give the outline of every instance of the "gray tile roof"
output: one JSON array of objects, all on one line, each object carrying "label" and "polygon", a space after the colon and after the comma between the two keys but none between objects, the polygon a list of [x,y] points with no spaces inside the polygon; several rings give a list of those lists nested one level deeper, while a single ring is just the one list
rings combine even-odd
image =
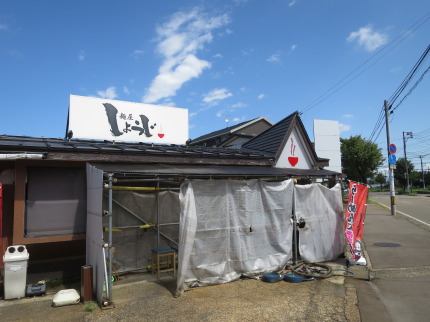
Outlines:
[{"label": "gray tile roof", "polygon": [[230,134],[228,133],[234,132],[235,129],[240,128],[240,127],[257,119],[257,118],[251,120],[239,123],[235,125],[227,127],[226,128],[211,132],[191,140],[190,143],[193,144],[198,142],[207,140],[207,139],[216,137],[221,136],[225,134]]},{"label": "gray tile roof", "polygon": [[246,150],[255,151],[260,151],[268,154],[274,157],[279,150],[286,136],[291,132],[292,128],[293,121],[299,116],[297,111],[275,124],[271,127],[259,135],[244,144],[243,144],[242,148]]},{"label": "gray tile roof", "polygon": [[297,126],[298,131],[302,134],[307,150],[311,153],[315,166],[327,166],[329,160],[318,157],[301,120],[298,111],[294,112],[274,125],[259,135],[242,145],[242,150],[247,151],[259,151],[260,153],[264,153],[275,158],[275,162],[277,161],[294,127]]},{"label": "gray tile roof", "polygon": [[196,146],[151,144],[123,142],[103,141],[89,140],[45,138],[0,135],[0,153],[19,153],[28,152],[47,153],[51,152],[72,153],[93,153],[116,154],[139,155],[174,156],[208,158],[222,158],[245,159],[264,159],[268,160],[273,159],[269,156],[255,151],[244,151],[236,149],[213,148]]}]

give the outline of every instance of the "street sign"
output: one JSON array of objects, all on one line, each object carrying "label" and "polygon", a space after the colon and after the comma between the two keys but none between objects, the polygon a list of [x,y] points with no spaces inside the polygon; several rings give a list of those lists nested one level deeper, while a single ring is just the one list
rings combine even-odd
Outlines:
[{"label": "street sign", "polygon": [[396,169],[396,165],[394,164],[390,164],[389,167],[390,170],[395,170]]},{"label": "street sign", "polygon": [[390,154],[388,158],[389,164],[396,164],[396,155],[394,154]]},{"label": "street sign", "polygon": [[391,154],[395,154],[397,150],[396,145],[394,144],[390,144],[389,147],[389,153]]}]

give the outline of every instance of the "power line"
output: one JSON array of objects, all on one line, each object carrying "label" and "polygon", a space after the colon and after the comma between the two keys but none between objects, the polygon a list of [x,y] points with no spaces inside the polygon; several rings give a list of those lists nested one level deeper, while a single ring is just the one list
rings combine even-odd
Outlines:
[{"label": "power line", "polygon": [[[407,29],[378,51],[335,84],[323,93],[300,112],[302,114],[308,111],[321,103],[333,95],[360,75],[375,64],[387,54],[394,49],[401,43],[409,37],[419,28],[430,19],[430,12],[427,12],[424,16],[419,19]],[[394,44],[396,42],[398,43],[396,44],[374,62],[368,66],[357,75],[351,79],[350,77],[361,69],[370,62],[377,56]],[[343,84],[342,83],[348,79],[349,80]]]},{"label": "power line", "polygon": [[430,50],[430,45],[428,45],[426,49],[416,63],[394,94],[393,94],[389,100],[389,104],[393,106],[394,103],[407,86],[410,81],[413,77],[419,68],[426,57]]},{"label": "power line", "polygon": [[[421,76],[413,86],[408,92],[394,108],[393,111],[394,112],[403,102],[415,89],[422,80],[427,72],[430,70],[430,65],[423,73]],[[430,49],[430,46],[429,47]]]},{"label": "power line", "polygon": [[[391,97],[388,103],[391,116],[393,117],[394,110],[396,110],[399,105],[411,94],[422,80],[427,72],[430,70],[430,66],[428,67],[417,81],[394,109],[391,107],[405,89],[429,53],[430,51],[430,46],[429,44],[425,50],[406,77]],[[377,139],[382,131],[382,129],[385,124],[380,121],[380,118],[378,118],[373,131],[370,139],[374,144]],[[375,137],[375,133],[379,133],[376,135]]]}]

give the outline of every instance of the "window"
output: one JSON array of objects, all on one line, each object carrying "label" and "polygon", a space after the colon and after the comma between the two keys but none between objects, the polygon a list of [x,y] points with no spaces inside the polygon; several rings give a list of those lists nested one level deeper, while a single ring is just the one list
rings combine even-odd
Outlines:
[{"label": "window", "polygon": [[27,170],[27,176],[25,216],[25,222],[24,231],[26,237],[35,237],[61,235],[80,234],[85,233],[86,223],[86,181],[85,168],[41,167],[29,167]]}]

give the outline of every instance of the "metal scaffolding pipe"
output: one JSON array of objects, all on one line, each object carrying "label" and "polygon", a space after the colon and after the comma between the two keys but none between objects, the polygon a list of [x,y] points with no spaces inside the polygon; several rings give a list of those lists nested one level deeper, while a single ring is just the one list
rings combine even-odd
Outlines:
[{"label": "metal scaffolding pipe", "polygon": [[111,172],[109,175],[109,181],[108,185],[109,189],[109,197],[108,220],[109,224],[108,241],[108,259],[109,263],[108,270],[108,279],[105,284],[110,286],[108,288],[106,285],[107,295],[107,296],[109,303],[112,303],[112,261],[113,257],[112,250],[112,245],[113,241],[112,236],[112,229],[113,223],[112,219],[113,215],[112,213],[113,209],[112,202],[113,196],[112,189],[113,175]]},{"label": "metal scaffolding pipe", "polygon": [[297,219],[295,211],[295,189],[293,189],[292,211],[293,227],[293,242],[294,246],[293,253],[293,263],[294,265],[297,264],[298,260],[298,238],[297,233],[298,235],[297,226]]},{"label": "metal scaffolding pipe", "polygon": [[173,225],[179,225],[179,222],[175,222],[177,223],[168,223],[158,224],[158,226],[162,226]]},{"label": "metal scaffolding pipe", "polygon": [[[113,199],[112,200],[113,204],[114,203],[123,209],[127,212],[132,215],[137,219],[141,221],[145,224],[149,224],[149,223],[134,213],[123,205],[117,201]],[[177,245],[179,244],[166,235],[164,233],[160,232],[160,235]],[[156,226],[157,230],[158,232],[158,228]],[[112,227],[111,228],[112,230]]]},{"label": "metal scaffolding pipe", "polygon": [[111,189],[114,190],[135,191],[146,191],[150,192],[163,191],[175,190],[179,190],[179,188],[168,188],[150,187],[139,187],[121,186],[112,186]]},{"label": "metal scaffolding pipe", "polygon": [[157,215],[156,213],[157,220],[156,225],[157,223],[157,248],[160,247],[160,230],[158,227],[160,220],[159,221],[160,212],[159,189],[159,182],[157,182],[156,202],[156,207]]},{"label": "metal scaffolding pipe", "polygon": [[[126,226],[118,226],[112,227],[112,231],[120,231],[122,229],[130,229],[134,228],[145,229],[152,228],[150,227],[156,228],[155,225],[145,224],[146,225],[142,225]],[[109,227],[104,227],[104,231],[108,231],[109,229]]]},{"label": "metal scaffolding pipe", "polygon": [[[175,180],[171,179],[167,179],[153,178],[155,179],[144,178],[138,179],[132,178],[126,179],[128,178],[120,178],[122,179],[115,178],[116,180],[116,182],[160,182],[175,183]],[[108,181],[106,180],[105,180],[106,182]]]}]

